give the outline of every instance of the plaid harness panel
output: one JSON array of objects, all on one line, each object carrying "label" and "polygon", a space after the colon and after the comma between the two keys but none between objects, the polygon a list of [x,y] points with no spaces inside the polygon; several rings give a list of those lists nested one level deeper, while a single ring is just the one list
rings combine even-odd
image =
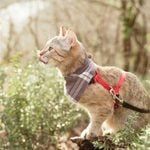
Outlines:
[{"label": "plaid harness panel", "polygon": [[67,94],[71,97],[73,101],[78,102],[81,96],[89,84],[94,75],[96,70],[96,66],[94,62],[90,59],[88,57],[85,61],[83,66],[75,71],[74,73],[66,77],[65,76],[66,84],[66,88]]}]

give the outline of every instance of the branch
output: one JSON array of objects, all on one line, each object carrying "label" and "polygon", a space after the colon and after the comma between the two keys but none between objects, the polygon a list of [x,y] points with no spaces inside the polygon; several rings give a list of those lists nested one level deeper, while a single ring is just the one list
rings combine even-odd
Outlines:
[{"label": "branch", "polygon": [[[93,3],[99,4],[105,7],[110,7],[116,10],[120,11],[121,9],[118,7],[114,5],[109,4],[99,0],[91,0],[93,1],[89,0],[88,1],[88,2]],[[86,1],[87,1],[88,0],[86,0]]]},{"label": "branch", "polygon": [[[70,139],[72,142],[77,144],[79,148],[79,150],[100,150],[105,149],[105,147],[113,149],[117,149],[119,148],[123,149],[127,148],[127,145],[122,144],[118,145],[113,142],[112,139],[111,139],[106,136],[102,136],[100,137],[96,137],[89,140],[88,139],[84,139],[80,137],[73,137]],[[94,142],[97,142],[101,145],[103,146],[99,146],[102,148],[96,147],[94,146]]]},{"label": "branch", "polygon": [[38,20],[38,17],[33,18],[33,17],[30,16],[29,18],[28,27],[31,34],[33,36],[36,47],[39,48],[40,46],[38,38],[37,29],[35,25],[35,29],[33,29],[32,24],[33,23],[37,24]]}]

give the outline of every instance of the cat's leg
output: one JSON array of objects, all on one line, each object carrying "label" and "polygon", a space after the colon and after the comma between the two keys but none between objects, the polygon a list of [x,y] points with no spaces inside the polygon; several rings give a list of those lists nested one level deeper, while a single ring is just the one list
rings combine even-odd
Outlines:
[{"label": "cat's leg", "polygon": [[121,108],[119,108],[115,110],[114,111],[112,115],[107,118],[107,120],[105,120],[102,126],[103,133],[104,135],[110,133],[110,134],[114,134],[119,131],[125,128],[126,123],[130,115],[132,115],[132,111],[129,110],[125,108],[119,107]]},{"label": "cat's leg", "polygon": [[87,128],[81,133],[81,137],[84,138],[85,138],[89,139],[94,137],[101,136],[103,135],[101,125],[102,127],[103,122],[107,119],[110,114],[111,116],[112,111],[111,113],[111,110],[105,109],[106,110],[97,109],[99,110],[95,109],[93,113],[92,111],[90,114],[90,122]]},{"label": "cat's leg", "polygon": [[97,122],[95,121],[96,122],[91,121],[87,127],[87,128],[82,131],[81,136],[83,138],[89,139],[95,137],[103,135],[102,134],[101,125],[102,123],[98,121]]}]

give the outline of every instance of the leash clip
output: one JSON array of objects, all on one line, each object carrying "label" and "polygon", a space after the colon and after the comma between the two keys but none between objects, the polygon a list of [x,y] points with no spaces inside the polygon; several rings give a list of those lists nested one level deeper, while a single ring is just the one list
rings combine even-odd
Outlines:
[{"label": "leash clip", "polygon": [[111,86],[111,89],[109,91],[113,99],[116,101],[116,100],[122,104],[123,103],[123,99],[119,98],[119,97],[115,92],[113,88]]},{"label": "leash clip", "polygon": [[114,100],[115,100],[117,96],[116,95],[114,90],[111,86],[111,89],[109,91]]}]

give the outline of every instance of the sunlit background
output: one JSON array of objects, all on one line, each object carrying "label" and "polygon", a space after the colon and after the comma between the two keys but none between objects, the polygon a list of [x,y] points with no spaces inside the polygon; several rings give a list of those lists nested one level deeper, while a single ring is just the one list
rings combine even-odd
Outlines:
[{"label": "sunlit background", "polygon": [[[40,63],[37,58],[37,51],[41,49],[48,39],[58,34],[59,27],[62,25],[70,28],[75,31],[79,40],[83,43],[87,51],[93,55],[94,61],[100,65],[107,65],[116,66],[132,72],[139,76],[145,87],[150,91],[150,4],[150,0],[1,0],[0,3],[0,87],[0,130],[0,149],[17,150],[29,150],[33,149],[46,150],[64,149],[66,150],[77,149],[76,145],[71,143],[68,139],[72,136],[79,135],[82,130],[88,123],[88,118],[85,113],[73,104],[69,102],[64,94],[63,89],[64,80],[60,75],[55,68]],[[150,131],[147,135],[150,136]]]}]

